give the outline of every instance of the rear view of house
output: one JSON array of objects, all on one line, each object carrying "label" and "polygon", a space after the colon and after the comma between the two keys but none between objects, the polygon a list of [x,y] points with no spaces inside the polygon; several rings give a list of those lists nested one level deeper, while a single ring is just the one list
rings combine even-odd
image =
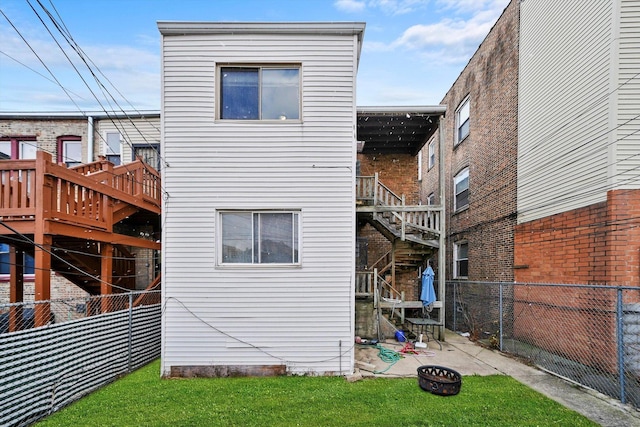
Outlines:
[{"label": "rear view of house", "polygon": [[163,287],[162,376],[213,376],[293,373],[342,374],[353,371],[355,239],[355,82],[364,28],[363,23],[249,23],[159,22],[162,41],[162,150],[167,166],[162,169],[166,198],[163,202]]}]

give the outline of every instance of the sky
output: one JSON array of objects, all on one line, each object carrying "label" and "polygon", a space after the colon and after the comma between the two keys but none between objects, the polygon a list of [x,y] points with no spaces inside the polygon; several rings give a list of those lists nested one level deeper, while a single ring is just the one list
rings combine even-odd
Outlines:
[{"label": "sky", "polygon": [[[357,106],[431,106],[439,103],[508,4],[509,0],[0,0],[0,112],[36,112],[143,111],[160,109],[160,37],[156,21],[283,21],[294,22],[327,21],[366,22],[366,27],[357,80]],[[59,27],[84,55],[84,62],[52,22],[49,15],[54,18]]]}]

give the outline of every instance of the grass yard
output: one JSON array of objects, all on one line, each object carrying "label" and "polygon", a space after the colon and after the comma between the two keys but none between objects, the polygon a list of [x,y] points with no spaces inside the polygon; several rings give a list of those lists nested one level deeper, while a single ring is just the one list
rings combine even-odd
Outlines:
[{"label": "grass yard", "polygon": [[506,376],[474,376],[464,377],[459,395],[446,397],[433,395],[420,389],[416,378],[391,379],[379,378],[350,383],[340,377],[283,377],[249,378],[183,379],[160,380],[159,375],[159,362],[157,361],[97,391],[37,424],[38,427],[65,426],[377,426],[596,426],[591,421]]}]

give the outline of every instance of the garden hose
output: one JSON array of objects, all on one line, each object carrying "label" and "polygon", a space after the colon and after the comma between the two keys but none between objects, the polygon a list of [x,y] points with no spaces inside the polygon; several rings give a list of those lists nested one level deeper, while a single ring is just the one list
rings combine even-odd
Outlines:
[{"label": "garden hose", "polygon": [[385,372],[391,368],[396,363],[402,358],[402,355],[395,351],[384,347],[379,344],[376,344],[376,348],[378,349],[378,357],[384,362],[390,364],[383,370],[377,370],[372,373],[376,374],[380,374]]}]

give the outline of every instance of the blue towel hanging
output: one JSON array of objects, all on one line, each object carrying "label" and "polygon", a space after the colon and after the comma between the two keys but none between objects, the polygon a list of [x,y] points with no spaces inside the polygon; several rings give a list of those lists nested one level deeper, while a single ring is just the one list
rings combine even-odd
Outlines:
[{"label": "blue towel hanging", "polygon": [[425,307],[433,304],[436,300],[435,292],[433,284],[434,282],[434,272],[430,265],[429,265],[422,275],[422,286],[421,290],[420,299]]}]

